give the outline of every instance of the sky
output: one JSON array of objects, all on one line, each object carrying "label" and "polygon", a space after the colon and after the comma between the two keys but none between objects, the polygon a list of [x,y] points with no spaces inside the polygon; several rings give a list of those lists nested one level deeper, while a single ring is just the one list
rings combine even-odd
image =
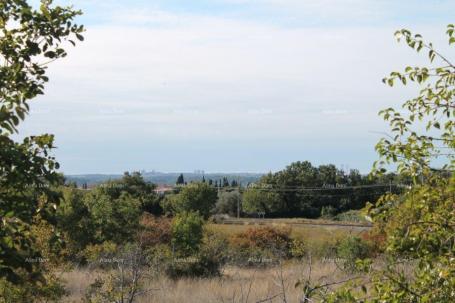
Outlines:
[{"label": "sky", "polygon": [[332,163],[343,169],[357,168],[366,174],[377,157],[373,147],[388,127],[376,113],[383,108],[399,106],[402,102],[418,93],[418,86],[389,88],[380,81],[390,72],[427,63],[426,55],[417,54],[403,44],[397,43],[393,35],[396,29],[406,28],[422,34],[444,52],[451,54],[444,32],[447,23],[454,23],[455,1],[431,0],[396,1],[380,0],[165,0],[161,1],[119,0],[60,0],[57,4],[72,5],[85,13],[76,21],[86,26],[85,41],[75,47],[68,45],[69,56],[49,66],[50,81],[44,95],[31,102],[31,114],[20,127],[21,136],[48,133],[55,134],[57,148],[54,152],[65,174],[110,173],[138,170],[176,172],[203,170],[210,172],[260,172],[277,171],[294,161],[308,160],[316,165]]}]

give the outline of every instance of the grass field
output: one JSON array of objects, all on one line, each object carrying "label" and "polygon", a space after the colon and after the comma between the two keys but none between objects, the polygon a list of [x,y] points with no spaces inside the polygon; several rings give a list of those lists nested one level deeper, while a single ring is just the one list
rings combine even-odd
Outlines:
[{"label": "grass field", "polygon": [[[144,288],[148,291],[136,301],[139,303],[152,302],[164,302],[168,303],[177,302],[201,303],[224,302],[299,302],[303,290],[295,287],[296,282],[303,278],[309,278],[309,267],[308,259],[302,260],[283,260],[282,266],[274,266],[263,268],[248,268],[233,266],[226,266],[220,277],[202,279],[198,278],[185,278],[177,280],[170,279],[163,275],[145,280]],[[333,221],[306,220],[304,225],[302,219],[280,219],[268,220],[242,219],[228,224],[220,224],[210,223],[205,226],[210,231],[227,236],[242,232],[252,227],[256,227],[264,224],[280,228],[291,228],[291,238],[302,240],[314,257],[311,267],[311,279],[320,283],[331,282],[349,278],[349,274],[340,270],[332,259],[318,258],[317,250],[323,250],[325,245],[332,244],[349,235],[358,235],[369,228],[354,226]],[[76,269],[61,275],[68,289],[69,295],[64,302],[81,302],[88,287],[98,277],[104,274],[100,270]]]},{"label": "grass field", "polygon": [[[222,276],[217,278],[203,279],[182,279],[175,281],[164,277],[147,281],[144,288],[149,291],[138,299],[137,303],[155,302],[178,303],[185,302],[196,303],[232,302],[236,303],[259,302],[299,302],[303,291],[294,285],[301,279],[309,277],[309,266],[304,262],[285,263],[282,267],[276,267],[261,269],[230,267],[225,268]],[[63,275],[71,295],[64,302],[70,303],[80,302],[88,285],[93,282],[99,273],[85,270],[76,270]],[[318,261],[312,264],[311,280],[320,283],[325,283],[346,279],[350,275],[339,271],[333,262],[326,262]]]},{"label": "grass field", "polygon": [[208,224],[207,229],[229,236],[235,233],[243,232],[249,228],[262,225],[270,225],[276,227],[284,227],[291,228],[291,237],[302,240],[310,247],[320,246],[326,243],[333,243],[349,235],[359,235],[370,228],[365,226],[367,225],[355,223],[321,220],[297,219],[231,219],[225,223],[219,224]]}]

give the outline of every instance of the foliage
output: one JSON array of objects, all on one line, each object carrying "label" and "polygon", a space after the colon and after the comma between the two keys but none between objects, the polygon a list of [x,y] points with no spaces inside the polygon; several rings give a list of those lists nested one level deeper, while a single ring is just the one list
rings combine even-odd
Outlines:
[{"label": "foliage", "polygon": [[[404,86],[409,82],[414,82],[423,87],[418,96],[407,101],[401,106],[407,113],[402,113],[398,110],[389,107],[379,113],[388,122],[392,133],[386,138],[381,139],[376,148],[381,158],[375,164],[376,170],[384,171],[387,164],[397,163],[398,171],[415,177],[424,174],[428,174],[432,169],[433,160],[437,158],[439,163],[443,163],[443,169],[453,170],[455,162],[454,154],[455,142],[454,138],[455,124],[453,117],[455,113],[454,97],[455,91],[455,65],[433,47],[432,43],[425,42],[420,34],[414,35],[405,28],[395,33],[397,40],[405,40],[407,45],[418,52],[424,50],[428,52],[428,57],[433,66],[429,67],[406,67],[404,72],[392,72],[389,77],[382,80],[392,86],[397,81],[401,81]],[[450,25],[446,28],[450,44],[455,43],[454,26]],[[422,135],[417,131],[424,125],[426,130]]]},{"label": "foliage", "polygon": [[89,212],[95,231],[94,237],[95,243],[101,243],[105,241],[112,241],[116,243],[122,243],[131,239],[131,235],[139,230],[139,221],[141,213],[141,204],[139,200],[134,198],[127,192],[122,192],[118,198],[114,199],[105,193],[103,187],[98,187],[86,195],[84,200]]},{"label": "foliage", "polygon": [[[426,86],[420,91],[419,96],[405,102],[402,107],[408,111],[404,114],[394,109],[387,109],[381,112],[385,119],[390,122],[392,137],[378,142],[377,149],[381,157],[374,168],[382,172],[387,164],[396,163],[398,171],[414,177],[415,184],[402,195],[388,194],[381,198],[376,205],[369,205],[369,213],[378,230],[386,235],[385,250],[388,257],[386,269],[378,270],[368,266],[369,260],[357,263],[370,273],[371,290],[365,289],[362,294],[355,290],[356,285],[343,288],[331,294],[325,302],[405,302],[455,302],[455,241],[455,178],[452,171],[448,174],[446,170],[453,170],[454,126],[454,98],[455,66],[433,48],[432,44],[424,42],[420,35],[412,35],[407,29],[396,32],[398,40],[404,38],[408,45],[419,52],[426,48],[431,62],[439,58],[443,66],[434,68],[420,67],[407,67],[404,73],[393,72],[385,82],[392,86],[398,78],[404,85],[410,80]],[[450,45],[455,42],[453,24],[446,27]],[[418,134],[419,123],[426,123],[426,133],[422,135]],[[406,265],[413,269],[412,276],[407,275],[405,269]],[[437,163],[443,163],[442,170],[431,167]],[[433,161],[438,156],[438,162]]]},{"label": "foliage", "polygon": [[195,254],[199,249],[202,242],[203,236],[204,219],[196,212],[183,212],[176,215],[173,220],[171,228],[172,234],[172,238],[171,242],[173,250],[177,256],[189,256]]},{"label": "foliage", "polygon": [[117,199],[124,193],[128,193],[132,197],[140,202],[141,208],[144,211],[157,215],[162,214],[162,210],[158,195],[155,193],[156,185],[145,181],[139,172],[132,172],[134,173],[125,172],[121,179],[109,181],[98,186],[98,190],[103,192],[113,199]]},{"label": "foliage", "polygon": [[276,257],[281,258],[290,256],[290,251],[292,244],[292,240],[290,236],[291,229],[283,227],[281,228],[276,228],[269,226],[263,226],[259,227],[252,227],[243,232],[235,234],[230,238],[230,244],[235,249],[256,251],[257,250],[267,252]]},{"label": "foliage", "polygon": [[292,239],[291,245],[290,248],[290,253],[292,257],[297,258],[302,258],[306,256],[307,254],[307,249],[304,241],[300,239]]},{"label": "foliage", "polygon": [[177,179],[176,184],[177,185],[183,185],[185,183],[183,174],[180,174]]},{"label": "foliage", "polygon": [[45,273],[43,281],[46,282],[37,284],[33,281],[27,281],[20,284],[22,285],[17,285],[7,281],[6,278],[0,279],[0,303],[25,302],[61,302],[62,299],[67,293],[62,285],[62,281],[55,276],[49,273]]},{"label": "foliage", "polygon": [[191,183],[191,184],[184,186],[179,193],[175,195],[171,195],[167,197],[164,208],[168,211],[176,213],[185,212],[197,212],[206,219],[209,217],[211,211],[214,207],[216,203],[217,199],[217,191],[212,187],[206,183]]},{"label": "foliage", "polygon": [[122,179],[101,184],[89,192],[68,186],[61,188],[62,195],[61,204],[57,211],[57,223],[59,229],[63,232],[69,254],[73,257],[89,245],[100,244],[105,241],[113,241],[117,243],[134,240],[134,236],[141,229],[140,220],[142,212],[155,203],[156,195],[153,190],[155,185],[144,182],[139,174],[134,173],[131,175],[126,172]]},{"label": "foliage", "polygon": [[281,204],[280,198],[277,193],[272,192],[264,191],[260,189],[250,188],[244,192],[243,197],[243,201],[242,206],[244,211],[248,213],[256,213],[263,212],[267,214],[274,212],[280,209],[280,202]]},{"label": "foliage", "polygon": [[167,262],[165,272],[170,278],[175,279],[186,277],[212,277],[221,275],[221,270],[227,261],[228,259],[227,253],[228,243],[226,239],[222,238],[215,234],[211,233],[205,233],[199,252],[190,257],[182,258],[173,258]]},{"label": "foliage", "polygon": [[95,242],[95,232],[96,228],[88,208],[85,202],[85,191],[72,187],[61,187],[62,197],[59,207],[56,213],[56,217],[58,229],[63,232],[63,236],[67,250],[70,256],[73,257],[82,251],[88,245]]},{"label": "foliage", "polygon": [[110,241],[106,241],[100,244],[91,244],[85,247],[82,253],[85,260],[95,267],[105,267],[102,261],[104,259],[109,259],[114,258],[119,250],[119,245]]},{"label": "foliage", "polygon": [[147,213],[142,215],[140,222],[140,226],[141,228],[138,237],[143,246],[147,248],[162,244],[170,244],[172,236],[171,224],[171,220],[167,218],[163,217],[155,217]]},{"label": "foliage", "polygon": [[145,278],[149,275],[149,270],[146,253],[140,245],[134,244],[124,246],[119,249],[114,258],[106,259],[104,263],[108,264],[111,270],[103,276],[97,278],[95,282],[87,289],[85,297],[83,301],[87,303],[130,303],[135,302],[139,296],[150,290],[146,289],[144,285]]},{"label": "foliage", "polygon": [[400,176],[392,174],[381,176],[363,176],[356,170],[345,171],[338,169],[332,164],[315,167],[308,161],[292,163],[283,170],[275,173],[270,173],[262,177],[259,182],[248,188],[244,195],[244,209],[248,212],[266,212],[269,217],[296,217],[300,216],[313,218],[320,217],[323,210],[330,210],[330,217],[338,213],[354,209],[358,210],[364,207],[368,201],[375,202],[379,197],[392,189],[395,194],[403,191],[396,185],[389,184],[410,181]]},{"label": "foliage", "polygon": [[223,192],[219,195],[218,200],[215,207],[217,215],[218,214],[227,214],[231,216],[236,216],[238,211],[239,206],[241,205],[241,201],[242,197],[240,193],[237,191],[231,191],[229,192]]},{"label": "foliage", "polygon": [[37,283],[46,279],[43,275],[40,279],[41,264],[26,262],[26,258],[39,258],[41,253],[36,249],[31,225],[40,220],[45,220],[52,223],[53,212],[58,204],[58,199],[52,191],[50,187],[61,182],[61,178],[55,171],[59,166],[49,151],[54,148],[52,135],[46,135],[27,137],[20,143],[14,142],[10,135],[17,133],[17,128],[29,111],[29,101],[38,95],[43,94],[44,85],[48,80],[46,69],[49,62],[66,56],[66,52],[62,47],[64,43],[75,37],[82,41],[83,26],[74,25],[73,20],[80,12],[68,7],[53,6],[51,1],[42,1],[40,8],[36,10],[24,0],[2,1],[0,5],[0,168],[0,219],[1,223],[0,236],[0,279],[13,284],[24,284],[27,279],[34,279]]},{"label": "foliage", "polygon": [[337,221],[352,222],[363,222],[367,223],[368,222],[366,219],[364,214],[362,214],[362,211],[358,210],[348,210],[350,211],[343,212],[336,215],[333,219]]},{"label": "foliage", "polygon": [[351,236],[344,239],[339,242],[336,249],[337,257],[342,260],[342,265],[345,270],[352,271],[356,270],[356,263],[358,259],[362,260],[367,258],[371,256],[371,251],[369,246],[367,242],[362,240],[361,237]]},{"label": "foliage", "polygon": [[334,207],[330,205],[328,206],[323,206],[321,209],[321,218],[328,219],[333,219],[335,217],[336,211],[335,207]]}]

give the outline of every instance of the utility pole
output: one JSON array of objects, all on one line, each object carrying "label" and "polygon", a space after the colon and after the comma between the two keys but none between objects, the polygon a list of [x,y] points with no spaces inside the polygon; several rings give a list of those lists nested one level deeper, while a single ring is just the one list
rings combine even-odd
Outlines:
[{"label": "utility pole", "polygon": [[238,182],[237,182],[239,197],[237,201],[237,217],[239,220],[240,216],[240,203],[241,199],[240,188],[240,180],[238,177]]}]

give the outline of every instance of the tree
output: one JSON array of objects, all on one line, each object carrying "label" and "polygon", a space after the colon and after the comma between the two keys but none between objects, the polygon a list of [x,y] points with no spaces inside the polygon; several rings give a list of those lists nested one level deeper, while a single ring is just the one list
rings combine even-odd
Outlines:
[{"label": "tree", "polygon": [[172,238],[171,242],[173,249],[178,255],[183,256],[189,256],[196,253],[198,251],[203,239],[203,228],[204,222],[203,217],[196,212],[183,212],[176,215],[173,220],[171,228],[172,232]]},{"label": "tree", "polygon": [[105,193],[102,185],[85,196],[84,201],[88,209],[91,220],[95,230],[94,237],[95,243],[101,243],[107,241],[111,241],[118,244],[121,244],[132,240],[132,236],[139,230],[139,220],[142,212],[141,207],[141,202],[130,194],[126,192],[122,192],[118,198],[114,199]]},{"label": "tree", "polygon": [[167,202],[172,210],[177,213],[184,212],[197,212],[205,218],[207,219],[210,215],[210,211],[214,208],[217,200],[217,191],[212,187],[206,183],[193,183],[186,186],[177,194],[169,197]]},{"label": "tree", "polygon": [[222,192],[219,196],[218,200],[216,204],[216,212],[220,214],[228,214],[231,216],[236,216],[240,206],[242,197],[240,193],[237,191],[233,191],[229,192]]},{"label": "tree", "polygon": [[140,201],[142,210],[157,215],[162,214],[162,209],[159,203],[159,196],[155,193],[156,185],[152,183],[146,182],[139,172],[132,172],[134,173],[125,172],[121,179],[107,182],[101,185],[99,188],[113,199],[118,199],[122,193],[126,192],[136,199]]},{"label": "tree", "polygon": [[62,197],[61,202],[57,210],[56,217],[58,229],[64,233],[64,239],[71,255],[74,256],[82,251],[88,245],[95,242],[95,226],[88,208],[85,202],[85,196],[84,191],[76,188],[63,187],[62,190]]},{"label": "tree", "polygon": [[[376,171],[383,172],[388,164],[395,163],[399,172],[415,177],[431,174],[434,169],[433,164],[443,163],[442,167],[436,170],[445,170],[452,171],[454,167],[454,155],[455,142],[454,138],[455,122],[453,118],[455,111],[455,103],[454,99],[455,89],[455,65],[433,47],[432,43],[425,42],[420,34],[413,35],[410,31],[403,29],[395,33],[397,40],[404,39],[408,46],[418,51],[427,50],[430,62],[434,64],[430,67],[406,67],[404,72],[392,72],[388,78],[382,80],[391,86],[398,80],[404,85],[411,81],[423,86],[418,96],[406,101],[401,107],[408,111],[404,114],[397,110],[389,107],[379,113],[388,122],[391,129],[391,134],[381,140],[375,147],[381,157],[375,164]],[[455,43],[454,26],[450,25],[446,28],[450,44]],[[427,129],[423,134],[417,131],[423,126]],[[438,163],[433,162],[438,158]],[[435,65],[437,60],[439,64]]]},{"label": "tree", "polygon": [[[52,6],[52,1],[42,1],[39,10],[35,9],[24,0],[2,1],[0,5],[0,156],[0,219],[2,226],[0,230],[0,279],[5,279],[6,283],[20,284],[25,283],[24,272],[40,275],[40,264],[27,262],[26,258],[40,257],[40,253],[36,250],[30,230],[33,223],[42,220],[52,221],[52,212],[57,207],[58,199],[52,192],[51,185],[59,184],[64,180],[54,171],[60,167],[49,151],[54,148],[52,135],[44,135],[25,138],[21,143],[14,142],[10,135],[18,132],[17,127],[25,118],[29,111],[29,101],[44,92],[44,85],[48,80],[46,73],[47,65],[53,61],[66,56],[66,52],[62,47],[65,42],[75,43],[72,38],[83,40],[82,33],[84,28],[73,23],[74,18],[82,13],[69,7]],[[35,283],[46,283],[35,276]]]},{"label": "tree", "polygon": [[[453,152],[455,139],[454,135],[455,93],[455,66],[429,43],[425,42],[420,34],[413,35],[410,31],[405,29],[395,32],[398,40],[404,39],[407,45],[418,52],[426,50],[431,63],[440,62],[440,66],[422,67],[407,67],[403,73],[394,72],[383,81],[392,86],[397,79],[406,85],[409,81],[424,85],[418,96],[405,102],[402,106],[407,112],[403,113],[392,108],[379,112],[390,123],[391,135],[380,140],[376,147],[380,157],[373,170],[377,173],[385,172],[389,164],[395,164],[398,172],[414,177],[414,185],[402,195],[387,194],[374,205],[369,205],[369,214],[375,224],[375,228],[386,235],[386,250],[389,262],[384,270],[371,269],[368,261],[358,264],[369,271],[372,286],[370,292],[364,287],[364,294],[349,286],[331,294],[324,302],[414,302],[455,302],[455,242],[453,241],[455,233],[455,177],[453,173],[454,164]],[[407,276],[400,266],[404,258],[412,260],[415,265],[412,277]],[[454,26],[448,24],[447,31],[449,44],[455,43]],[[417,132],[422,124],[426,124],[426,131],[422,133]]]},{"label": "tree", "polygon": [[254,213],[263,212],[268,214],[274,212],[278,211],[282,209],[281,200],[278,194],[272,191],[263,190],[255,188],[251,188],[244,192],[243,197],[243,210],[248,213]]},{"label": "tree", "polygon": [[223,184],[222,182],[222,187],[229,187],[229,182],[227,178],[228,177],[223,177],[223,182],[222,180]]},{"label": "tree", "polygon": [[185,184],[184,178],[183,174],[180,174],[177,179],[176,184],[177,185],[181,185]]}]

